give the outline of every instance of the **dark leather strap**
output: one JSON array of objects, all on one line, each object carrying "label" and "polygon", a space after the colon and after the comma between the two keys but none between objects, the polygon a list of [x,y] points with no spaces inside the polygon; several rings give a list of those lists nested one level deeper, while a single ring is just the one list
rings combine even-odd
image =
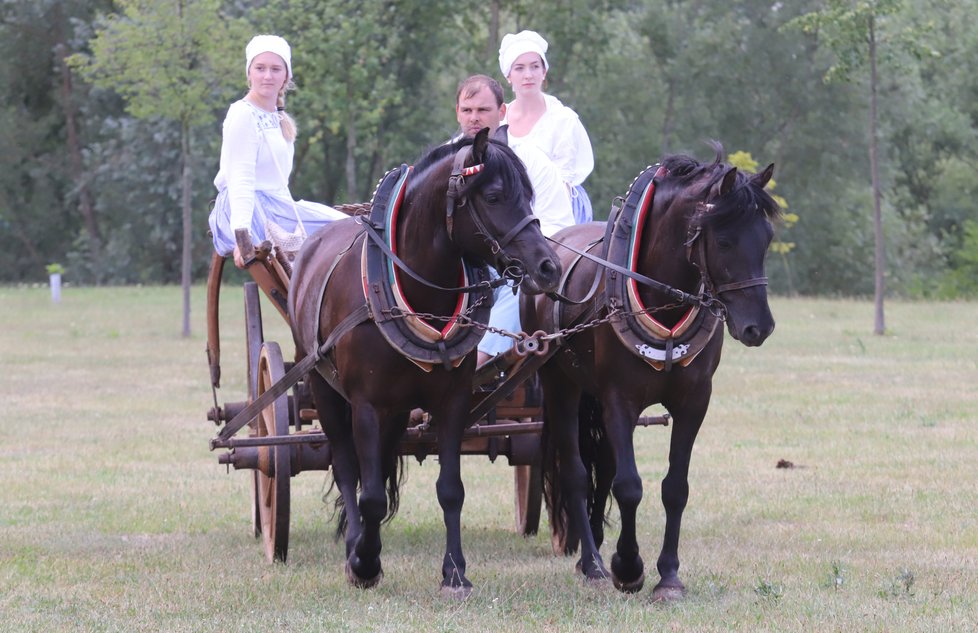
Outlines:
[{"label": "dark leather strap", "polygon": [[383,237],[379,234],[374,226],[365,220],[363,224],[368,237],[377,245],[380,250],[396,264],[398,268],[420,283],[432,289],[449,292],[469,292],[488,287],[493,288],[506,283],[506,279],[502,278],[488,282],[481,282],[477,284],[459,287],[443,287],[426,280],[413,270],[390,249]]},{"label": "dark leather strap", "polygon": [[700,304],[699,297],[663,283],[613,263],[607,260],[590,254],[548,237],[548,240],[579,255],[597,263],[601,266],[626,276],[642,284],[671,295],[678,301],[685,304]]},{"label": "dark leather strap", "polygon": [[[601,269],[596,267],[594,277],[591,285],[588,291],[582,299],[578,300],[574,300],[569,298],[558,291],[550,292],[546,295],[556,303],[560,303],[572,305],[581,305],[590,301],[596,293],[602,278]],[[564,275],[558,287],[563,290],[572,272],[581,258],[580,254],[564,272]],[[594,241],[588,244],[585,250],[589,251],[595,246],[604,242],[603,238]]]},{"label": "dark leather strap", "polygon": [[768,277],[759,277],[757,278],[752,278],[747,280],[720,285],[716,290],[718,295],[725,292],[738,290],[761,285],[768,285]]},{"label": "dark leather strap", "polygon": [[331,333],[324,343],[314,353],[307,356],[289,370],[282,379],[276,382],[266,391],[230,420],[210,443],[211,450],[218,448],[227,447],[227,442],[242,428],[256,418],[260,411],[268,406],[307,375],[325,355],[329,353],[339,340],[343,336],[359,324],[371,318],[369,308],[365,303],[344,319]]}]

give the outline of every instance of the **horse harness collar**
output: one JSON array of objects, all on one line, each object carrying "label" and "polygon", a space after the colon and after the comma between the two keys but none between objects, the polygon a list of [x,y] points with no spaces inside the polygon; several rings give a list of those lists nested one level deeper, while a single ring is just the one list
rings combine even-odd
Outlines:
[{"label": "horse harness collar", "polygon": [[[719,323],[725,319],[725,308],[719,297],[720,293],[768,284],[766,276],[716,286],[709,273],[702,233],[702,219],[714,206],[709,203],[700,203],[690,222],[685,243],[687,260],[697,268],[701,277],[700,291],[696,294],[688,293],[635,272],[636,255],[646,214],[650,213],[656,184],[669,173],[663,165],[647,167],[633,182],[620,207],[613,209],[602,241],[605,246],[605,259],[588,253],[596,244],[591,242],[585,252],[562,244],[578,255],[571,269],[583,258],[591,259],[604,268],[606,317],[595,322],[610,322],[613,330],[622,343],[656,370],[669,371],[675,362],[685,366],[692,362],[711,340]],[[677,300],[676,305],[691,305],[690,311],[673,327],[669,329],[650,315],[659,308],[648,309],[639,298],[636,284],[641,284],[669,294]],[[560,295],[555,296],[553,322],[560,327],[561,303],[586,303],[593,297],[597,279],[603,276],[598,268],[594,282],[585,299],[573,302]],[[582,321],[595,318],[601,306],[596,302],[575,320],[576,326],[568,330],[583,329]]]}]

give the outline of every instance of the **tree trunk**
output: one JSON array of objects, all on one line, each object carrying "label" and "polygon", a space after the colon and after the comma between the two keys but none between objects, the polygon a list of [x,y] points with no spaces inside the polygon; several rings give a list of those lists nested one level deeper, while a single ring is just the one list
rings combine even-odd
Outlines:
[{"label": "tree trunk", "polygon": [[352,199],[358,196],[355,153],[357,145],[356,122],[356,118],[352,109],[349,115],[347,130],[345,171],[347,184],[347,196]]},{"label": "tree trunk", "polygon": [[492,0],[490,3],[490,13],[487,45],[485,59],[490,62],[489,68],[493,66],[492,62],[496,59],[498,49],[500,42],[499,32],[500,22],[500,4],[499,0]]},{"label": "tree trunk", "polygon": [[183,237],[181,265],[181,282],[183,301],[183,313],[182,336],[188,339],[191,335],[191,326],[190,322],[191,312],[190,296],[191,280],[191,248],[192,244],[191,203],[192,176],[190,166],[190,129],[189,122],[185,119],[181,121],[182,203]]},{"label": "tree trunk", "polygon": [[67,151],[72,179],[77,186],[79,207],[90,242],[91,256],[97,258],[102,242],[102,237],[98,224],[90,191],[85,181],[84,166],[77,124],[77,118],[73,103],[73,88],[71,72],[65,59],[69,54],[65,43],[59,42],[56,47],[56,53],[60,59],[61,81],[61,99],[67,139]]},{"label": "tree trunk", "polygon": [[874,16],[869,15],[868,39],[870,70],[870,141],[869,148],[874,210],[874,229],[875,251],[874,263],[875,273],[875,292],[874,303],[875,313],[874,334],[881,335],[885,333],[884,306],[884,278],[885,260],[884,239],[881,210],[881,193],[879,173],[879,148],[877,128],[878,118],[877,99],[878,95],[877,56]]}]

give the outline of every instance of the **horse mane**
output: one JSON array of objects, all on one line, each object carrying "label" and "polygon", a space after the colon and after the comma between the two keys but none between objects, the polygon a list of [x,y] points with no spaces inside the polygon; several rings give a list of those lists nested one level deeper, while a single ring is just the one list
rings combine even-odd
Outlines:
[{"label": "horse mane", "polygon": [[[485,180],[497,175],[501,180],[503,193],[507,196],[506,202],[519,202],[524,195],[532,195],[532,187],[524,166],[509,146],[494,139],[490,139],[483,170],[474,176],[466,178],[465,185],[460,193],[463,197],[471,190],[476,190],[482,186]],[[474,139],[470,137],[463,137],[451,143],[439,145],[427,151],[414,164],[414,176],[408,186],[408,193],[412,188],[412,184],[420,183],[425,172],[441,163],[444,159],[455,154],[460,149],[473,144]]]},{"label": "horse mane", "polygon": [[[754,182],[751,175],[738,170],[734,189],[723,197],[715,201],[715,206],[704,218],[704,225],[718,228],[734,224],[744,219],[749,214],[762,213],[769,221],[781,217],[781,208],[772,196]],[[724,175],[730,166],[723,162],[724,151],[721,143],[713,141],[711,145],[716,153],[711,163],[704,163],[684,154],[667,155],[660,163],[668,170],[668,175],[662,185],[671,184],[670,190],[677,193],[682,190],[686,191],[685,196],[696,201],[703,201],[713,187]]]}]

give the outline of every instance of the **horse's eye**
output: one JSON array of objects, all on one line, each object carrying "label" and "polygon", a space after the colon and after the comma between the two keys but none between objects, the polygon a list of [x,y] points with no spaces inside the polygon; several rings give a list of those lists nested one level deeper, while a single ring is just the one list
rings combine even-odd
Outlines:
[{"label": "horse's eye", "polygon": [[490,193],[485,196],[486,203],[494,205],[497,204],[501,201],[501,196],[497,193]]},{"label": "horse's eye", "polygon": [[729,250],[733,248],[734,244],[733,240],[727,237],[719,237],[716,239],[716,243],[719,249],[723,251]]}]

